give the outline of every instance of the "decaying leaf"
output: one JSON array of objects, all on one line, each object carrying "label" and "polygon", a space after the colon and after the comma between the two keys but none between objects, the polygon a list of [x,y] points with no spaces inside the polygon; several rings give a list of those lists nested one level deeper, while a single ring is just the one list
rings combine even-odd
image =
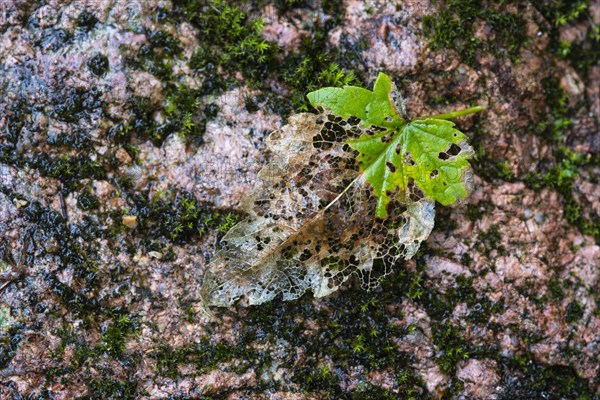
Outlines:
[{"label": "decaying leaf", "polygon": [[242,203],[242,209],[248,213],[248,218],[231,229],[222,240],[222,248],[211,263],[202,288],[204,300],[210,305],[227,306],[243,295],[247,295],[250,304],[259,304],[272,299],[280,292],[286,301],[297,298],[310,288],[317,297],[334,292],[354,272],[361,276],[364,286],[370,289],[382,276],[387,275],[398,258],[410,258],[416,251],[421,241],[428,236],[433,226],[434,209],[432,201],[424,198],[410,202],[408,206],[399,201],[388,204],[388,218],[379,219],[375,216],[378,200],[359,167],[356,152],[344,142],[352,138],[358,138],[369,131],[332,115],[299,114],[290,118],[289,124],[271,135],[268,143],[273,159],[259,174],[263,184]]},{"label": "decaying leaf", "polygon": [[[332,110],[337,116],[358,118],[362,126],[368,127],[372,125],[380,127],[376,133],[369,132],[356,139],[350,139],[347,143],[360,153],[358,158],[367,182],[371,184],[378,199],[376,216],[385,219],[390,196],[398,190],[404,192],[404,188],[415,186],[422,195],[446,206],[466,197],[471,183],[469,159],[472,155],[472,149],[467,143],[466,136],[455,128],[452,122],[439,118],[423,118],[408,123],[403,117],[405,113],[401,98],[394,84],[387,75],[380,73],[375,83],[373,91],[351,86],[340,88],[324,88],[308,94],[309,99],[313,105]],[[404,204],[409,204],[412,199],[404,198]],[[477,106],[470,111],[482,109]]]},{"label": "decaying leaf", "polygon": [[429,236],[434,224],[434,201],[449,204],[468,195],[470,176],[468,160],[472,153],[463,135],[448,120],[430,118],[406,122],[398,111],[394,84],[383,74],[378,78],[373,91],[354,87],[328,88],[308,94],[312,104],[335,111],[318,115],[305,113],[292,116],[284,127],[272,133],[267,142],[272,160],[259,172],[260,184],[240,205],[248,217],[233,227],[221,241],[221,248],[209,265],[202,288],[202,299],[208,306],[228,306],[244,295],[250,304],[261,304],[280,294],[284,300],[296,299],[310,289],[317,298],[332,293],[353,274],[357,275],[366,289],[374,288],[400,259],[408,259],[416,253],[421,242]]},{"label": "decaying leaf", "polygon": [[374,134],[366,134],[357,139],[348,140],[348,144],[360,153],[359,157],[365,180],[371,184],[378,199],[376,215],[381,218],[387,217],[387,206],[395,191],[404,192],[404,188],[411,188],[413,193],[419,193],[416,199],[404,198],[405,205],[424,196],[446,206],[466,197],[471,181],[469,159],[472,155],[471,147],[467,144],[464,134],[453,128],[453,122],[435,119],[428,119],[414,121],[405,125],[397,132],[385,130]]}]

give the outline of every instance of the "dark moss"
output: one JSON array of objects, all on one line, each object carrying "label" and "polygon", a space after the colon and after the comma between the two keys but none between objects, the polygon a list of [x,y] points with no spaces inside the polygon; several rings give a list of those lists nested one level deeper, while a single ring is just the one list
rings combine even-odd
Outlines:
[{"label": "dark moss", "polygon": [[[140,224],[138,233],[143,234],[145,244],[164,238],[173,243],[189,243],[210,230],[216,230],[220,235],[224,235],[238,220],[238,215],[232,212],[215,210],[212,206],[199,203],[190,193],[184,192],[158,193],[154,199],[149,199],[147,194],[139,193],[131,195],[132,208],[129,213],[138,217]],[[115,223],[121,224],[120,218],[116,218]]]},{"label": "dark moss", "polygon": [[[413,371],[411,354],[398,351],[396,342],[414,331],[393,322],[402,318],[402,314],[390,313],[388,307],[398,301],[398,296],[405,294],[413,276],[395,276],[401,280],[384,281],[385,287],[370,293],[366,298],[360,290],[349,290],[336,296],[324,299],[326,307],[317,308],[307,300],[287,303],[272,302],[251,309],[246,319],[249,343],[266,341],[271,342],[283,340],[289,343],[290,349],[302,347],[305,361],[302,365],[291,366],[293,373],[291,380],[307,393],[317,393],[325,398],[361,398],[362,392],[381,394],[387,393],[373,386],[365,379],[358,385],[362,388],[349,393],[342,390],[340,378],[359,365],[367,376],[369,372],[386,370],[391,372],[397,382],[394,390],[399,397],[429,398],[423,382]],[[293,319],[288,315],[310,315],[313,328],[307,329],[306,322]]]},{"label": "dark moss", "polygon": [[153,52],[154,55],[158,56],[162,55],[175,56],[180,54],[182,50],[181,45],[178,40],[174,38],[171,34],[158,29],[146,30],[146,36],[148,40],[148,46],[142,50],[142,54],[145,51]]},{"label": "dark moss", "polygon": [[493,211],[495,206],[492,202],[483,200],[483,201],[478,202],[475,206],[471,206],[467,207],[466,212],[466,216],[470,221],[474,222],[478,220],[485,215],[491,215],[492,211]]},{"label": "dark moss", "polygon": [[[304,361],[295,365],[293,356],[281,366],[294,372],[288,379],[306,393],[317,394],[325,398],[430,398],[423,381],[417,377],[411,365],[416,361],[410,355],[398,351],[397,342],[407,340],[408,335],[418,334],[418,328],[397,324],[403,317],[401,313],[390,312],[390,306],[399,303],[402,296],[409,296],[425,307],[432,320],[431,326],[438,361],[443,370],[452,375],[461,361],[470,358],[489,358],[497,361],[505,379],[516,370],[517,378],[506,382],[506,386],[545,374],[545,381],[536,385],[532,392],[541,388],[547,388],[549,393],[585,393],[587,383],[583,380],[576,381],[572,392],[556,386],[557,377],[551,375],[545,367],[536,365],[534,370],[530,361],[518,362],[501,356],[497,346],[478,346],[468,342],[461,329],[446,320],[458,302],[466,302],[473,311],[469,317],[486,327],[490,313],[503,313],[505,308],[503,304],[494,304],[484,297],[478,297],[472,286],[470,278],[458,277],[455,288],[444,295],[436,292],[435,288],[428,288],[423,296],[411,296],[417,286],[423,288],[426,283],[422,274],[415,275],[401,268],[398,273],[386,279],[380,289],[370,292],[367,297],[360,290],[352,289],[321,300],[318,309],[308,298],[292,302],[273,302],[248,309],[241,308],[234,313],[217,309],[217,320],[223,314],[244,315],[245,325],[242,331],[237,332],[236,345],[215,342],[208,339],[218,327],[212,324],[205,338],[196,344],[180,348],[160,346],[152,353],[161,375],[173,378],[179,377],[180,366],[191,367],[192,374],[205,373],[230,360],[244,360],[233,368],[237,374],[253,368],[259,376],[271,367],[271,356],[260,350],[263,343],[284,343],[281,351],[288,352],[301,347]],[[376,386],[366,378],[371,371],[391,371],[395,379],[395,385],[390,392]],[[352,369],[359,366],[364,369],[364,376],[355,389],[349,392],[342,390],[342,378]],[[453,379],[444,398],[453,398],[461,388],[460,380]],[[433,294],[449,312],[436,313],[430,299]],[[267,388],[277,391],[279,384],[272,383],[268,386],[247,388],[250,393],[261,393]],[[530,343],[535,343],[538,339],[533,332],[522,332],[521,336]],[[310,316],[310,329],[305,318],[289,318],[290,314]]]},{"label": "dark moss", "polygon": [[53,111],[54,117],[62,121],[72,123],[77,123],[82,119],[90,119],[94,113],[99,111],[103,112],[105,104],[101,98],[102,94],[97,88],[87,89],[80,87],[73,88],[71,87],[54,99],[55,107]]},{"label": "dark moss", "polygon": [[88,31],[95,27],[98,22],[98,20],[96,16],[91,12],[87,10],[83,10],[78,16],[76,22],[77,26],[81,27]]},{"label": "dark moss", "polygon": [[90,299],[86,297],[86,294],[89,290],[84,289],[80,290],[76,287],[64,284],[57,278],[55,274],[49,274],[44,277],[46,282],[50,287],[51,292],[73,313],[73,315],[83,318],[86,323],[91,325],[98,313],[102,312],[102,305],[95,299]]},{"label": "dark moss", "polygon": [[543,174],[537,171],[531,171],[522,176],[521,178],[525,185],[530,189],[534,190],[538,190],[545,187],[544,177]]},{"label": "dark moss", "polygon": [[543,119],[535,126],[535,133],[539,135],[547,142],[560,142],[564,137],[566,133],[572,124],[571,116],[574,110],[569,108],[569,96],[562,88],[557,77],[550,77],[542,80],[542,85],[546,102],[546,109],[543,113]]},{"label": "dark moss", "polygon": [[[364,382],[366,383],[359,384],[354,391],[351,392],[347,398],[354,400],[378,399],[385,400],[393,400],[397,399],[398,394],[393,390],[387,390],[379,386],[377,386],[369,382]],[[416,399],[420,398],[422,399],[426,398],[418,393],[407,392],[406,395],[410,396],[409,399]]]},{"label": "dark moss", "polygon": [[462,329],[447,322],[440,324],[432,324],[432,334],[433,341],[439,351],[436,358],[442,370],[446,373],[453,375],[456,371],[456,366],[459,362],[469,358],[469,345],[462,335]]},{"label": "dark moss", "polygon": [[576,322],[580,320],[583,316],[584,309],[581,303],[575,300],[573,300],[567,305],[564,318],[565,322],[570,323]]},{"label": "dark moss", "polygon": [[[322,25],[317,21],[313,27],[313,32],[302,40],[299,52],[292,52],[284,57],[271,43],[268,51],[252,53],[254,45],[237,44],[230,46],[234,49],[238,46],[247,48],[244,62],[250,62],[254,64],[242,69],[246,75],[251,85],[263,86],[264,74],[276,68],[283,81],[291,88],[290,99],[291,103],[288,107],[295,109],[307,109],[307,104],[304,95],[308,92],[322,86],[341,86],[345,84],[360,83],[353,73],[348,73],[341,67],[340,63],[347,65],[341,52],[335,49],[324,50],[327,46],[328,31],[334,28],[343,14],[343,8],[341,3],[337,1],[321,2],[321,12],[333,16],[326,24]],[[226,11],[235,16],[234,20],[245,21],[246,25],[241,25],[238,31],[249,38],[254,38],[263,27],[255,22],[249,23],[248,17],[243,17],[239,10],[224,9],[223,16],[216,20],[210,15],[205,16],[203,21],[198,23],[206,30],[216,32],[223,19],[227,15]],[[209,70],[215,65],[223,66],[223,59],[236,60],[235,56],[211,53],[211,49],[201,49],[191,61],[191,65],[197,69],[202,68]],[[230,43],[240,42],[238,37],[235,28],[228,34],[223,33],[219,35],[228,35],[221,38],[217,37],[217,42]],[[227,69],[230,74],[238,69],[241,61],[237,59],[234,69]],[[298,7],[304,7],[305,4],[288,4],[289,8]],[[266,44],[257,39],[252,39],[255,43],[261,43],[266,50]]]},{"label": "dark moss", "polygon": [[554,399],[598,399],[597,395],[590,386],[589,382],[578,376],[577,372],[571,367],[561,366],[548,366],[536,362],[530,354],[516,356],[512,359],[504,358],[499,359],[499,365],[504,374],[501,384],[505,391],[499,398],[503,400],[551,398]]},{"label": "dark moss", "polygon": [[103,378],[89,381],[87,384],[89,395],[78,398],[78,400],[91,400],[96,399],[121,400],[137,399],[140,394],[137,389],[138,385],[138,381],[134,379],[130,380],[114,380],[110,371],[105,371]]},{"label": "dark moss", "polygon": [[73,156],[74,157],[63,156],[51,157],[44,153],[39,153],[28,159],[20,160],[34,169],[39,170],[42,175],[55,178],[62,182],[67,188],[72,190],[81,186],[81,181],[87,179],[102,179],[107,175],[104,169],[98,162],[91,159],[89,155]]},{"label": "dark moss", "polygon": [[237,374],[242,374],[252,366],[257,367],[261,361],[266,361],[267,354],[254,352],[244,346],[235,347],[223,342],[214,342],[208,337],[204,337],[192,345],[179,348],[174,348],[164,345],[160,345],[152,352],[151,357],[156,360],[157,369],[160,375],[171,378],[177,378],[179,375],[179,367],[183,365],[194,368],[195,374],[200,374],[209,372],[234,359],[238,361],[233,369]]},{"label": "dark moss", "polygon": [[80,209],[87,211],[95,209],[99,207],[100,203],[97,197],[92,194],[89,190],[90,189],[81,191],[77,197],[77,204]]},{"label": "dark moss", "polygon": [[600,243],[600,217],[592,210],[585,212],[586,207],[582,207],[576,195],[575,182],[579,175],[579,169],[594,162],[594,156],[580,154],[561,144],[565,143],[565,139],[572,125],[572,119],[584,104],[580,103],[572,107],[567,93],[561,87],[559,79],[553,75],[542,80],[542,85],[545,97],[545,107],[540,112],[542,117],[535,127],[534,132],[549,144],[554,146],[554,159],[542,160],[539,170],[529,172],[518,178],[531,189],[538,190],[544,187],[549,187],[560,193],[563,199],[563,213],[566,219],[583,233],[591,235]]},{"label": "dark moss", "polygon": [[590,163],[590,158],[586,158],[582,154],[576,153],[565,147],[559,147],[555,153],[558,159],[556,167],[552,168],[545,174],[544,179],[546,185],[558,191],[562,196],[564,200],[564,214],[567,220],[574,225],[579,228],[582,233],[592,235],[600,244],[600,217],[593,211],[589,211],[588,216],[584,215],[580,204],[575,196],[575,181],[579,174],[578,169],[581,167]]},{"label": "dark moss", "polygon": [[[587,72],[592,66],[597,65],[600,59],[600,30],[597,25],[593,24],[593,19],[590,13],[590,4],[589,0],[578,0],[574,1],[566,0],[533,0],[533,5],[544,17],[550,39],[550,50],[559,57],[565,59],[572,64],[582,78],[587,81],[589,79]],[[560,40],[560,28],[567,25],[578,26],[578,29],[585,29],[585,34],[583,40],[579,40],[575,42],[565,42]]]},{"label": "dark moss", "polygon": [[361,81],[353,71],[347,72],[337,63],[343,59],[336,49],[326,52],[322,51],[327,47],[328,30],[317,24],[314,33],[310,36],[303,38],[299,53],[292,53],[286,57],[281,65],[281,79],[292,88],[291,107],[298,110],[307,110],[309,106],[305,97],[306,93],[320,88],[329,86],[340,87],[346,85],[356,85],[361,86]]},{"label": "dark moss", "polygon": [[[109,308],[94,296],[89,296],[90,292],[96,289],[99,282],[94,279],[97,274],[97,268],[94,261],[97,257],[95,246],[95,239],[101,234],[88,217],[83,219],[81,225],[75,224],[69,224],[64,215],[53,210],[44,208],[38,202],[32,202],[23,210],[25,219],[34,224],[35,229],[31,234],[31,240],[37,243],[45,243],[51,240],[56,242],[58,250],[54,255],[58,257],[56,270],[49,272],[45,272],[43,277],[48,287],[65,305],[75,315],[87,322],[93,322],[95,314],[108,312]],[[70,286],[62,282],[56,275],[67,269],[72,269],[74,280]],[[80,238],[82,242],[72,240],[73,236]]]},{"label": "dark moss", "polygon": [[541,14],[550,22],[551,26],[557,27],[583,20],[585,20],[589,15],[589,0],[577,0],[573,1],[567,0],[554,0],[550,1],[546,0],[534,0],[533,2]]},{"label": "dark moss", "polygon": [[[204,133],[207,117],[201,113],[203,105],[201,99],[206,93],[205,88],[197,89],[191,89],[178,83],[172,71],[173,60],[181,57],[181,45],[172,35],[160,30],[150,30],[145,32],[149,42],[141,48],[136,56],[125,60],[132,68],[144,70],[162,80],[164,99],[160,104],[151,104],[147,99],[132,97],[129,106],[134,116],[130,122],[122,121],[113,128],[112,132],[118,138],[120,142],[127,143],[132,132],[151,139],[158,145],[168,136],[172,134],[179,134],[188,138],[197,139],[201,138]],[[156,120],[155,116],[158,111],[165,117],[161,122]]]},{"label": "dark moss", "polygon": [[[186,0],[175,4],[172,10],[162,9],[163,20],[175,23],[186,21],[196,27],[207,40],[201,40],[198,48],[188,62],[191,69],[203,77],[201,88],[193,90],[179,84],[171,66],[174,60],[182,58],[181,47],[173,37],[161,29],[143,31],[148,39],[148,43],[142,47],[136,55],[125,60],[130,68],[147,71],[162,81],[165,100],[158,104],[151,104],[143,99],[131,99],[130,108],[134,116],[130,121],[118,121],[112,131],[121,143],[127,143],[134,131],[137,135],[150,138],[159,146],[168,135],[175,133],[183,135],[193,144],[200,144],[207,122],[215,116],[216,111],[214,105],[204,102],[208,95],[214,96],[240,84],[237,80],[238,73],[243,72],[245,85],[271,90],[265,83],[269,74],[276,72],[291,90],[287,100],[267,94],[268,105],[280,113],[289,113],[294,109],[308,107],[305,96],[307,92],[321,86],[336,86],[358,82],[354,75],[346,72],[337,62],[347,58],[348,52],[343,53],[336,50],[324,52],[327,40],[327,32],[335,26],[331,18],[324,27],[316,23],[314,34],[304,39],[300,52],[284,55],[275,44],[265,41],[260,34],[263,28],[263,20],[251,16],[247,10],[259,10],[260,4],[237,4],[216,0],[200,2]],[[341,15],[336,7],[337,1],[320,4],[322,8],[338,19]],[[158,111],[166,118],[161,122],[157,122],[155,116]],[[256,101],[247,102],[249,110],[256,109]]]},{"label": "dark moss", "polygon": [[[473,26],[474,20],[472,17],[468,19],[462,19],[468,13],[464,12],[459,15],[447,9],[441,9],[435,17],[429,16],[424,18],[423,23],[425,34],[431,38],[434,49],[450,48],[456,50],[467,63],[475,63],[476,51],[481,45],[481,41],[473,36]],[[472,11],[470,6],[463,11]]]},{"label": "dark moss", "polygon": [[215,103],[210,103],[205,106],[205,108],[204,112],[207,119],[212,119],[216,117],[218,113],[219,109],[218,105],[214,104]]},{"label": "dark moss", "polygon": [[280,15],[282,15],[288,12],[293,10],[306,8],[310,8],[312,4],[306,0],[276,0],[272,2],[266,1],[259,1],[257,9],[259,9],[267,3],[274,3],[275,6]]},{"label": "dark moss", "polygon": [[[594,27],[589,25],[589,5],[588,1],[534,1],[534,5],[549,23],[550,49],[557,55],[570,61],[579,72],[584,81],[587,77],[586,71],[598,61],[598,35],[594,33]],[[552,168],[546,167],[546,172],[531,172],[522,178],[528,187],[536,190],[545,186],[555,189],[562,195],[564,215],[568,221],[579,228],[582,233],[592,235],[600,244],[600,217],[593,212],[585,213],[581,205],[576,198],[574,183],[578,175],[578,168],[592,161],[561,146],[555,149],[556,165]],[[563,144],[572,124],[572,119],[585,102],[572,106],[569,96],[562,88],[558,77],[551,76],[541,81],[547,105],[540,112],[542,117],[534,129],[548,144]],[[559,41],[559,28],[567,24],[588,25],[588,30],[585,39],[577,44]]]},{"label": "dark moss", "polygon": [[449,210],[444,209],[439,211],[441,212],[436,213],[436,219],[434,228],[436,231],[449,232],[454,231],[458,227],[458,223],[453,219],[449,211]]},{"label": "dark moss", "polygon": [[506,249],[502,244],[502,239],[500,231],[498,225],[492,225],[487,232],[480,232],[478,235],[478,240],[479,240],[482,253],[486,254],[487,257],[490,257],[492,251],[497,250],[498,254],[502,256],[507,254]]},{"label": "dark moss", "polygon": [[507,160],[492,155],[487,152],[484,142],[489,136],[480,121],[481,116],[477,115],[474,126],[469,130],[472,134],[471,145],[475,149],[475,153],[472,164],[477,175],[490,182],[497,180],[501,180],[509,182],[514,182],[516,178],[510,169]]},{"label": "dark moss", "polygon": [[[135,335],[139,328],[138,318],[130,315],[126,309],[112,306],[112,301],[124,294],[114,290],[100,296],[98,292],[119,281],[119,273],[108,268],[100,273],[97,263],[98,255],[96,240],[106,234],[88,215],[84,215],[80,223],[69,222],[68,215],[46,208],[36,201],[30,201],[27,207],[22,208],[23,217],[32,227],[23,239],[25,244],[33,243],[24,250],[22,262],[32,266],[35,262],[34,257],[44,257],[44,246],[36,247],[35,254],[27,250],[40,243],[56,242],[57,246],[52,255],[56,263],[52,270],[39,272],[39,278],[44,279],[44,287],[49,289],[57,301],[50,310],[35,306],[39,312],[57,313],[62,317],[67,314],[68,318],[63,321],[62,329],[52,333],[61,339],[57,348],[52,349],[52,358],[58,362],[58,366],[39,371],[44,374],[50,385],[56,381],[64,381],[74,372],[108,358],[118,361],[124,370],[131,374],[139,361],[137,355],[127,352],[125,345],[128,339]],[[110,382],[105,379],[103,386],[97,381],[88,382],[91,398],[133,398],[137,386],[131,383],[126,391],[121,382]],[[19,342],[18,332],[9,331],[10,336],[1,335],[0,345],[7,362],[14,352]],[[27,296],[32,305],[39,304],[36,288],[32,286],[27,291]],[[72,278],[67,284],[57,277],[64,271],[72,272]],[[88,338],[100,330],[101,338],[95,345],[87,342]],[[67,348],[71,349],[69,365],[61,364]],[[18,196],[5,187],[2,192],[9,197]],[[75,329],[68,321],[73,320],[81,321]],[[10,340],[4,342],[4,337]],[[100,397],[94,397],[96,392]]]},{"label": "dark moss", "polygon": [[104,54],[97,53],[88,60],[87,65],[91,72],[98,76],[101,76],[109,70],[109,64],[108,59]]},{"label": "dark moss", "polygon": [[582,75],[584,80],[589,80],[587,72],[593,67],[600,63],[600,30],[599,25],[592,25],[587,32],[584,40],[580,43],[570,44],[568,53],[566,57],[572,64],[577,71]]},{"label": "dark moss", "polygon": [[466,252],[462,254],[460,260],[461,264],[465,266],[470,267],[473,265],[473,258],[469,255],[470,254]]},{"label": "dark moss", "polygon": [[557,301],[562,300],[564,296],[564,294],[560,280],[555,276],[549,280],[547,284],[550,294],[552,298],[553,299]]},{"label": "dark moss", "polygon": [[[251,310],[247,321],[249,331],[254,333],[249,340],[254,342],[259,338],[271,341],[284,339],[292,348],[302,346],[306,362],[300,367],[296,365],[293,381],[298,383],[307,393],[317,393],[328,398],[361,398],[361,390],[346,393],[341,391],[339,377],[355,365],[365,368],[365,372],[388,370],[393,371],[398,386],[393,389],[398,398],[429,398],[423,382],[416,377],[411,366],[414,361],[410,354],[398,353],[396,342],[407,340],[407,335],[418,334],[418,328],[409,326],[402,327],[392,321],[403,318],[401,314],[391,313],[389,307],[400,302],[403,295],[424,306],[436,327],[436,345],[440,362],[447,371],[454,371],[458,362],[467,356],[482,357],[496,357],[499,350],[492,347],[473,346],[463,338],[461,330],[441,322],[450,315],[458,302],[465,302],[473,309],[468,318],[483,326],[488,325],[490,313],[503,313],[503,304],[494,304],[486,298],[477,296],[472,286],[470,278],[458,277],[456,286],[444,296],[427,284],[425,275],[420,272],[413,274],[400,267],[398,272],[384,281],[380,289],[365,294],[356,288],[322,300],[326,306],[316,311],[312,304],[301,301],[290,303],[270,303]],[[307,330],[303,322],[285,317],[289,315],[311,315],[315,328]],[[390,394],[369,385],[368,381],[358,385],[370,393],[386,397]],[[453,390],[455,394],[460,387],[456,380]],[[323,359],[330,360],[330,364],[319,363]]]},{"label": "dark moss", "polygon": [[51,137],[48,137],[46,143],[52,146],[58,147],[62,146],[81,151],[86,153],[93,147],[93,142],[89,135],[89,131],[82,129],[78,129],[70,132],[61,133]]},{"label": "dark moss", "polygon": [[[493,303],[485,296],[478,296],[472,285],[472,279],[461,275],[456,278],[456,284],[453,288],[447,289],[445,295],[440,294],[431,286],[422,280],[417,286],[422,286],[424,282],[427,286],[423,288],[423,294],[419,296],[410,296],[416,281],[415,277],[409,278],[406,286],[402,291],[418,302],[426,309],[427,313],[432,320],[432,331],[434,335],[434,343],[439,350],[437,354],[438,362],[445,372],[455,371],[458,363],[466,358],[475,357],[496,357],[498,353],[495,347],[475,346],[467,342],[460,329],[448,323],[446,319],[451,316],[456,306],[463,301],[470,309],[465,319],[477,325],[490,327],[489,323],[491,314],[500,314],[504,312],[506,306],[502,303]],[[457,393],[460,387],[457,381],[452,384],[451,393]]]},{"label": "dark moss", "polygon": [[333,28],[342,22],[345,11],[345,2],[342,0],[322,0],[321,3],[322,12],[327,16],[331,17],[329,29]]},{"label": "dark moss", "polygon": [[112,323],[103,330],[100,343],[95,350],[101,353],[105,353],[114,358],[122,358],[124,354],[125,350],[126,341],[131,335],[135,335],[139,330],[139,324],[137,320],[126,314],[119,313],[112,318]]},{"label": "dark moss", "polygon": [[0,370],[5,369],[11,361],[15,355],[18,347],[22,339],[21,333],[24,327],[22,324],[14,324],[4,331],[0,331]]},{"label": "dark moss", "polygon": [[512,183],[515,179],[515,176],[509,168],[507,161],[499,161],[495,158],[485,152],[483,148],[479,148],[475,155],[474,168],[480,176],[488,181],[492,181],[497,179]]},{"label": "dark moss", "polygon": [[546,296],[543,296],[538,293],[535,287],[535,281],[531,279],[527,279],[523,285],[515,286],[516,291],[522,296],[526,298],[533,304],[537,306],[542,306],[547,303],[548,300]]},{"label": "dark moss", "polygon": [[[177,84],[172,68],[173,60],[181,56],[181,46],[177,39],[167,32],[159,29],[145,29],[140,32],[146,35],[147,41],[140,49],[135,56],[126,58],[125,62],[130,68],[147,71],[162,81],[162,90],[166,100],[159,104],[153,104],[144,98],[132,97],[129,102],[129,108],[134,117],[128,121],[117,121],[110,133],[119,143],[128,144],[133,131],[140,136],[149,138],[159,146],[168,135],[175,133],[184,135],[189,134],[200,136],[204,132],[196,130],[199,94],[197,90],[190,90]],[[164,122],[157,122],[155,118],[156,112],[161,112],[165,117]]]},{"label": "dark moss", "polygon": [[85,362],[94,355],[91,348],[90,348],[85,340],[76,329],[72,329],[70,325],[66,322],[63,322],[62,328],[58,331],[54,332],[55,336],[60,337],[60,342],[55,351],[52,351],[51,358],[56,361],[60,362],[63,358],[66,350],[69,347],[73,347],[74,351],[70,362],[68,366],[50,368],[45,371],[45,375],[48,380],[52,380],[66,375],[75,371],[85,365]]},{"label": "dark moss", "polygon": [[[528,41],[525,19],[520,15],[506,10],[506,4],[495,5],[484,1],[462,0],[444,0],[438,2],[441,8],[436,15],[427,16],[423,20],[423,25],[426,35],[431,38],[431,43],[435,49],[448,48],[455,50],[466,63],[476,66],[483,52],[491,53],[499,57],[507,55],[514,61],[516,61],[521,49]],[[475,29],[480,22],[484,23],[490,27],[493,32],[492,39],[482,39],[475,36]]]},{"label": "dark moss", "polygon": [[499,51],[494,49],[493,45],[491,52],[498,56],[505,52],[513,61],[517,61],[521,48],[529,42],[529,36],[527,32],[527,23],[520,13],[504,12],[491,12],[485,11],[484,20],[491,26],[495,36],[494,40],[496,44],[500,44],[504,49]]},{"label": "dark moss", "polygon": [[177,4],[175,11],[200,29],[205,37],[211,37],[198,51],[191,60],[190,65],[193,69],[200,71],[219,66],[228,74],[232,74],[237,71],[241,71],[248,80],[256,82],[264,81],[273,63],[273,58],[277,47],[272,43],[266,41],[260,36],[263,26],[262,19],[253,18],[236,6],[221,0],[211,0],[207,2],[199,2],[186,0]]},{"label": "dark moss", "polygon": [[452,313],[457,305],[464,302],[469,308],[469,312],[465,318],[475,324],[482,326],[488,324],[491,315],[503,312],[505,306],[502,302],[494,303],[486,295],[478,295],[472,285],[472,277],[468,278],[463,275],[460,275],[455,278],[456,285],[448,290],[444,296],[429,288],[424,290],[424,295],[419,300],[426,309],[429,316],[437,320],[442,320],[449,317]]},{"label": "dark moss", "polygon": [[136,55],[125,59],[125,63],[132,69],[140,69],[149,72],[164,82],[164,84],[174,86],[174,78],[172,68],[172,63],[173,59],[181,54],[181,44],[170,34],[158,29],[144,29],[139,33],[144,33],[148,41],[142,45]]}]

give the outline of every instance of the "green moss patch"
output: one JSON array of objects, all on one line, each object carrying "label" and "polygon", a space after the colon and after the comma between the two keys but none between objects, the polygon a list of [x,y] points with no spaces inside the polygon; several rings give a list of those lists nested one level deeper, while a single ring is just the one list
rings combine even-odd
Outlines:
[{"label": "green moss patch", "polygon": [[591,209],[588,213],[584,213],[574,194],[575,190],[574,183],[579,174],[578,169],[581,167],[590,163],[592,159],[571,151],[565,147],[561,147],[555,152],[558,158],[556,166],[548,171],[543,177],[545,185],[558,191],[562,196],[564,200],[564,214],[566,219],[572,224],[579,228],[582,233],[593,236],[598,244],[600,242],[600,217]]},{"label": "green moss patch", "polygon": [[[507,56],[516,61],[521,49],[528,41],[526,30],[526,23],[523,17],[517,13],[509,10],[505,4],[495,5],[491,2],[467,0],[445,0],[437,2],[440,8],[437,14],[425,17],[423,21],[423,26],[426,36],[430,37],[432,45],[434,49],[448,48],[456,51],[465,63],[476,66],[483,53],[491,53],[498,57]],[[492,30],[488,40],[475,36],[475,31],[481,22]]]},{"label": "green moss patch", "polygon": [[187,20],[198,27],[203,38],[207,39],[193,56],[190,65],[193,69],[216,74],[216,68],[220,67],[229,72],[240,71],[250,80],[261,82],[265,80],[277,47],[272,43],[266,41],[259,35],[265,25],[261,18],[252,18],[239,8],[221,0],[210,0],[209,2],[185,1],[180,3],[177,8]]},{"label": "green moss patch", "polygon": [[[584,80],[588,79],[587,72],[592,66],[597,65],[600,61],[600,27],[592,23],[593,19],[590,13],[590,0],[533,0],[534,6],[543,16],[548,27],[548,31],[550,39],[550,50],[557,56],[570,62]],[[560,40],[560,28],[567,25],[578,26],[579,29],[585,29],[585,33],[582,39],[571,42]]]},{"label": "green moss patch", "polygon": [[[147,194],[137,194],[132,197],[133,206],[129,214],[138,216],[141,226],[138,231],[143,233],[145,242],[165,238],[171,242],[181,244],[196,240],[201,236],[211,230],[215,230],[223,236],[239,219],[237,214],[229,211],[219,211],[208,205],[199,203],[189,192],[160,192],[150,199]],[[114,222],[121,225],[120,218]]]}]

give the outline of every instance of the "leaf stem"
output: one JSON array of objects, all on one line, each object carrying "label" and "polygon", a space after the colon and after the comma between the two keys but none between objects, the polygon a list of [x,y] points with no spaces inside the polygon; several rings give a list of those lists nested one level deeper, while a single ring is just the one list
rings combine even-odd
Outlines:
[{"label": "leaf stem", "polygon": [[447,113],[434,115],[425,117],[416,118],[415,120],[436,119],[442,119],[444,120],[456,118],[475,113],[485,110],[485,108],[480,106],[475,106],[459,111]]}]

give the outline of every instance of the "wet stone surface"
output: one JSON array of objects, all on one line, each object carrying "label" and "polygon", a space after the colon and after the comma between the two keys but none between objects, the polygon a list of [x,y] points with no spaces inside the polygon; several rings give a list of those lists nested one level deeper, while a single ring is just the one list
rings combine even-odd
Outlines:
[{"label": "wet stone surface", "polygon": [[[347,398],[466,399],[598,398],[600,388],[600,184],[598,28],[599,1],[558,2],[413,1],[409,2],[349,1],[224,2],[216,1],[60,1],[6,0],[0,3],[0,399],[248,398],[299,399]],[[269,160],[264,139],[294,112],[310,110],[303,94],[322,86],[354,84],[369,88],[380,70],[390,75],[404,94],[410,116],[443,113],[475,104],[485,105],[488,111],[456,121],[476,150],[474,191],[464,204],[438,209],[434,231],[412,260],[399,263],[379,288],[365,293],[354,280],[329,297],[314,299],[310,294],[290,303],[276,299],[260,306],[214,309],[211,318],[201,313],[200,288],[205,270],[225,232],[242,217],[238,204],[256,183],[258,170]]]}]

